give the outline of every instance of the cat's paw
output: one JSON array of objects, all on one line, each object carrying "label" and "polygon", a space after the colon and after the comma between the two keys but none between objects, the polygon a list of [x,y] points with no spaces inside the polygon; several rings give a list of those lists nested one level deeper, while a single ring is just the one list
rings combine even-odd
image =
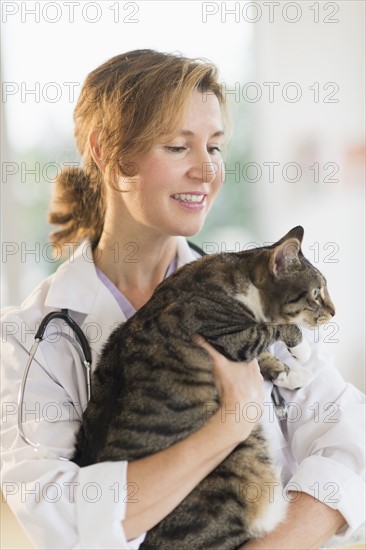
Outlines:
[{"label": "cat's paw", "polygon": [[292,356],[298,360],[299,362],[304,363],[310,358],[311,353],[311,349],[309,344],[306,340],[302,340],[297,346],[289,348],[288,349]]},{"label": "cat's paw", "polygon": [[281,372],[277,378],[272,382],[277,386],[286,388],[292,390],[300,388],[304,386],[311,380],[313,376],[311,372],[307,368],[301,367],[291,367],[288,372]]}]

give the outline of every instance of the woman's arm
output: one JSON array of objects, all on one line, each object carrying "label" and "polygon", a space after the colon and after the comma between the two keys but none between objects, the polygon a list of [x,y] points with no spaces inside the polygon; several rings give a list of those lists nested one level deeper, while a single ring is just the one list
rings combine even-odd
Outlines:
[{"label": "woman's arm", "polygon": [[345,522],[344,518],[339,511],[333,509],[321,502],[316,500],[311,496],[305,493],[293,492],[293,499],[289,506],[287,516],[285,521],[277,526],[275,530],[262,538],[251,541],[242,546],[242,550],[308,550],[317,549],[340,529]]},{"label": "woman's arm", "polygon": [[150,529],[165,517],[193,490],[195,486],[215,468],[218,464],[222,462],[235,447],[237,443],[233,443],[233,438],[226,435],[223,429],[224,424],[221,419],[221,412],[214,415],[201,429],[169,448],[148,457],[129,463],[127,473],[128,483],[132,483],[138,487],[137,503],[127,503],[126,517],[122,523],[128,541],[137,537],[142,533]]},{"label": "woman's arm", "polygon": [[[289,405],[289,413],[286,438],[290,452],[289,472],[293,473],[292,477],[285,480],[290,489],[311,495],[331,510],[337,509],[346,522],[340,535],[347,537],[365,521],[365,448],[364,444],[365,422],[365,396],[351,384],[344,381],[341,375],[332,365],[333,360],[327,344],[320,342],[316,344],[312,342],[313,334],[310,330],[303,329],[303,336],[309,341],[312,353],[305,366],[314,373],[311,381],[304,387],[296,391],[281,389],[281,393]],[[288,353],[284,345],[280,343],[275,346],[275,355],[290,367],[298,364]]]},{"label": "woman's arm", "polygon": [[127,474],[128,482],[134,483],[138,488],[138,503],[127,503],[126,516],[122,523],[127,539],[130,540],[150,529],[170,513],[194,488],[202,480],[220,463],[224,460],[237,445],[248,437],[256,424],[243,418],[238,422],[235,414],[230,414],[238,403],[242,405],[250,402],[263,403],[263,379],[260,373],[257,361],[239,363],[228,360],[207,344],[199,341],[207,350],[213,360],[213,366],[221,397],[221,407],[203,427],[171,447],[148,457],[129,463]]}]

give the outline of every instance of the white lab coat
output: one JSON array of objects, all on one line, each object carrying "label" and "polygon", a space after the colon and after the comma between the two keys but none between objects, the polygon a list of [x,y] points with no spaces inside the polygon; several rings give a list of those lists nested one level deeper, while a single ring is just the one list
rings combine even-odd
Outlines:
[{"label": "white lab coat", "polygon": [[[22,375],[37,327],[44,316],[51,311],[66,308],[86,333],[91,346],[94,368],[100,354],[102,346],[117,323],[125,321],[124,315],[114,298],[96,274],[89,241],[84,241],[72,257],[41,283],[20,307],[7,310],[2,318],[2,486],[5,498],[35,546],[46,549],[131,549],[140,547],[145,535],[127,543],[121,523],[124,518],[127,499],[138,498],[138,488],[126,486],[127,463],[122,461],[103,463],[81,468],[72,462],[59,460],[51,455],[68,457],[72,455],[74,436],[79,427],[81,414],[87,403],[84,369],[78,351],[61,333],[74,337],[62,322],[54,321],[46,333],[46,339],[40,344],[30,371],[26,389],[24,414],[26,434],[49,450],[49,457],[43,458],[21,439],[17,427],[17,397]],[[282,395],[291,403],[286,437],[282,432],[271,405],[271,383],[265,382],[265,411],[263,422],[277,460],[282,467],[284,484],[290,483],[290,488],[303,491],[340,510],[347,522],[340,534],[350,533],[364,521],[364,494],[363,485],[364,459],[362,393],[342,379],[338,372],[331,367],[323,349],[319,345],[312,345],[312,355],[306,366],[314,372],[314,378],[306,387],[297,391],[281,390]],[[198,257],[183,238],[178,238],[178,267]],[[282,344],[276,344],[273,350],[290,364],[292,360]]]}]

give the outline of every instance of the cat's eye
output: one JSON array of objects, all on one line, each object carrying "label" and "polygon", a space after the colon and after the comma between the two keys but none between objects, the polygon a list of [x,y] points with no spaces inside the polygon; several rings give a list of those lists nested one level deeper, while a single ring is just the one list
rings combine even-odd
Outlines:
[{"label": "cat's eye", "polygon": [[321,297],[320,293],[320,289],[318,288],[314,288],[312,291],[312,296],[315,301],[319,301],[319,300]]},{"label": "cat's eye", "polygon": [[296,303],[303,299],[307,294],[307,291],[303,291],[294,298],[288,301],[287,303],[289,304]]}]

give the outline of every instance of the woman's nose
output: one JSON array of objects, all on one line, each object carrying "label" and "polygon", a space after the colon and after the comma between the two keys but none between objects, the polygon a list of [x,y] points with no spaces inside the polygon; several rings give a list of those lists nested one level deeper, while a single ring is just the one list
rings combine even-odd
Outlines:
[{"label": "woman's nose", "polygon": [[195,155],[192,164],[189,169],[188,173],[189,177],[198,179],[204,183],[208,183],[212,182],[215,178],[220,169],[218,163],[211,160],[210,156],[207,151],[206,153],[202,152],[202,153]]}]

